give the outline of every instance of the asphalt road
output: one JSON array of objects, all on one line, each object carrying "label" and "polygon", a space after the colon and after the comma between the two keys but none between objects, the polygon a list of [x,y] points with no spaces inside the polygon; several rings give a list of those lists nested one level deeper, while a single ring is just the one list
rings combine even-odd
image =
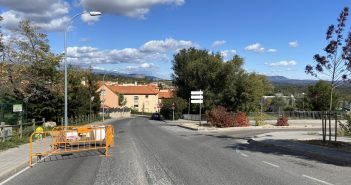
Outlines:
[{"label": "asphalt road", "polygon": [[69,184],[73,185],[128,184],[135,185],[142,184],[178,184],[201,185],[212,184],[216,185],[223,184],[257,185],[294,184],[298,185],[311,184],[350,184],[351,176],[351,168],[333,165],[300,156],[293,155],[277,149],[268,147],[261,147],[249,144],[245,141],[250,137],[271,130],[256,130],[225,132],[199,132],[187,130],[176,126],[168,125],[163,122],[151,121],[144,118],[135,118],[114,122],[116,147],[110,150],[111,157],[104,157],[98,152],[84,152],[66,156],[51,156],[44,161],[25,171],[7,183],[9,185],[58,185]]}]

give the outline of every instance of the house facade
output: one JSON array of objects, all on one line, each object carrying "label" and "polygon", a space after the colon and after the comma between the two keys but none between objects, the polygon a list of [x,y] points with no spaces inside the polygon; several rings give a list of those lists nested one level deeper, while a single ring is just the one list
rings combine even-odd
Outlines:
[{"label": "house facade", "polygon": [[148,112],[150,113],[158,111],[159,103],[159,90],[155,86],[149,85],[124,84],[123,84],[112,84],[106,83],[97,90],[101,92],[104,88],[106,93],[100,93],[101,95],[100,97],[102,101],[102,106],[105,106],[105,108],[120,108],[119,104],[118,99],[119,94],[123,94],[124,98],[125,98],[126,102],[125,106],[129,108],[133,109],[139,112]]}]

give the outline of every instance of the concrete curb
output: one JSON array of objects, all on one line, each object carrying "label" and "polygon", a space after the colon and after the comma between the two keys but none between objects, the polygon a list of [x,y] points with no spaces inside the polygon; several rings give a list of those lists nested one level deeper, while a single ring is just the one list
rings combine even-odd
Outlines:
[{"label": "concrete curb", "polygon": [[336,157],[328,155],[323,155],[322,153],[318,153],[305,150],[303,150],[296,148],[292,148],[275,144],[262,141],[257,141],[251,138],[251,139],[248,140],[248,143],[260,146],[267,147],[275,147],[288,152],[295,154],[309,157],[313,159],[324,161],[329,162],[327,163],[335,164],[343,166],[347,166],[351,165],[351,159],[346,159],[338,157]]},{"label": "concrete curb", "polygon": [[[225,131],[232,131],[247,130],[251,130],[268,129],[275,129],[279,130],[290,129],[297,129],[312,128],[310,129],[317,128],[321,128],[319,127],[301,126],[280,126],[264,127],[260,126],[244,127],[234,127],[224,128],[206,127],[198,127],[196,128],[188,126],[181,124],[175,124],[178,126],[187,129],[198,131]],[[165,122],[165,123],[170,124],[169,122]]]},{"label": "concrete curb", "polygon": [[192,130],[197,131],[200,129],[186,126],[179,124],[177,124],[177,126],[183,128]]}]

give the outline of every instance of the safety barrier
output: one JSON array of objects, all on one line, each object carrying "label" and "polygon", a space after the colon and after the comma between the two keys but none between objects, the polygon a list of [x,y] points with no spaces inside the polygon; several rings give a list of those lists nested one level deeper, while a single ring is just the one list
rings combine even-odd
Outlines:
[{"label": "safety barrier", "polygon": [[55,127],[50,131],[36,132],[32,133],[29,139],[30,152],[30,156],[29,165],[32,167],[33,157],[37,157],[37,160],[43,157],[51,155],[57,155],[66,154],[85,151],[105,149],[105,156],[109,156],[109,148],[114,146],[114,129],[112,125],[86,125],[84,126],[74,126],[62,127],[64,126]]}]

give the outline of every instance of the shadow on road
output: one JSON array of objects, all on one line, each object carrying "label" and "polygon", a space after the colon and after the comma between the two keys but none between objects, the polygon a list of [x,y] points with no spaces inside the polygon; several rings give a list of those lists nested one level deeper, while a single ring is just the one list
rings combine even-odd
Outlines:
[{"label": "shadow on road", "polygon": [[74,159],[87,157],[94,156],[98,156],[105,155],[105,150],[95,150],[93,151],[85,151],[72,153],[51,155],[40,161],[38,161],[38,163],[42,163],[58,161],[63,160],[70,160]]},{"label": "shadow on road", "polygon": [[316,156],[308,154],[303,152],[290,150],[291,149],[286,149],[282,147],[271,146],[267,145],[268,146],[263,146],[252,143],[249,143],[245,144],[235,144],[225,147],[235,150],[240,147],[240,150],[261,153],[269,154],[273,155],[282,156],[286,155],[298,158],[307,160],[320,162],[322,163],[335,165],[340,166],[345,166],[350,167],[351,163],[341,160],[334,160],[326,157],[322,157],[321,155]]}]

